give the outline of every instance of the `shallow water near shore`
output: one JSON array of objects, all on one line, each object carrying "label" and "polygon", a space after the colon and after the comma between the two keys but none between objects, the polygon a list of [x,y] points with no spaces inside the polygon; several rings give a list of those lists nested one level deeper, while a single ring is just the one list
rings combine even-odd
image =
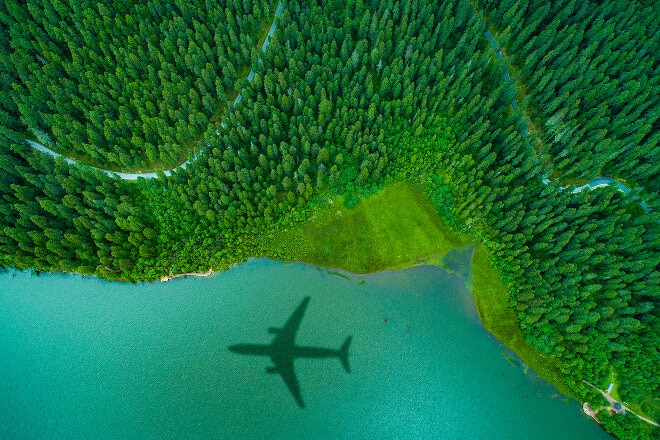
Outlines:
[{"label": "shallow water near shore", "polygon": [[[299,264],[288,264],[258,259],[207,278],[178,279],[165,283],[125,284],[78,276],[7,272],[0,274],[0,439],[55,438],[137,438],[326,439],[349,438],[554,439],[561,438],[602,439],[611,438],[582,413],[579,402],[567,399],[524,367],[482,328],[470,294],[459,276],[431,266],[361,276]],[[280,375],[265,372],[273,364],[268,357],[242,355],[227,350],[234,344],[271,344],[270,327],[282,327],[307,295],[310,299],[295,339],[298,345],[337,349],[352,335],[349,351],[350,374],[336,358],[295,359],[294,366],[305,408],[300,408]]]}]

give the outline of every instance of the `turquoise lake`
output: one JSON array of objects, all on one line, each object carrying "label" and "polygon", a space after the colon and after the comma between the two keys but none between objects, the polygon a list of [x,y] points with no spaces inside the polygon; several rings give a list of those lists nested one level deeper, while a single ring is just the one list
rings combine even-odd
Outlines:
[{"label": "turquoise lake", "polygon": [[[566,398],[528,369],[485,331],[477,316],[471,296],[460,277],[431,266],[361,276],[304,265],[258,259],[209,277],[137,284],[115,283],[88,277],[10,271],[0,274],[0,439],[187,439],[191,438],[244,439],[604,439],[611,438],[584,414],[578,402]],[[270,358],[234,353],[227,348],[236,344],[270,344],[274,337],[269,328],[283,326],[305,297],[311,297],[296,335],[296,344],[337,350],[350,335],[349,374],[337,358],[296,359],[294,366],[305,408],[299,407],[280,375],[266,373],[272,365]]]}]

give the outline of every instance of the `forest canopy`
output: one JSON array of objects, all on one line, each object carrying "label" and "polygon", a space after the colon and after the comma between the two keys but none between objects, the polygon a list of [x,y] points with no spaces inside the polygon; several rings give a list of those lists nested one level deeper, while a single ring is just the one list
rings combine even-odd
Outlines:
[{"label": "forest canopy", "polygon": [[[301,222],[334,195],[343,195],[350,205],[394,180],[413,180],[424,186],[447,225],[485,244],[509,288],[509,298],[528,343],[557,359],[576,394],[592,395],[580,382],[605,383],[615,376],[623,399],[651,418],[660,419],[660,315],[659,132],[659,14],[650,2],[614,0],[603,4],[563,1],[286,1],[267,51],[260,50],[278,3],[230,0],[118,2],[109,5],[83,0],[6,1],[0,11],[0,170],[0,264],[9,267],[70,271],[123,280],[147,280],[171,273],[225,266],[260,254],[264,234]],[[605,428],[622,438],[651,438],[658,433],[634,417],[604,418]],[[127,182],[86,165],[112,170],[165,169],[195,157],[171,176]],[[629,196],[610,186],[573,191],[600,176],[612,177],[634,190]],[[45,155],[26,145],[25,139],[37,141],[79,164]],[[489,31],[501,52],[484,35]],[[243,101],[231,105],[239,92]],[[652,209],[641,209],[640,198]]]}]

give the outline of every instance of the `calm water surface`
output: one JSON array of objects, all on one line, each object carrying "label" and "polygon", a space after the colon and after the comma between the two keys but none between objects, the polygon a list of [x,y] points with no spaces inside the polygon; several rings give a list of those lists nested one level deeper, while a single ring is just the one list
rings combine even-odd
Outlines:
[{"label": "calm water surface", "polygon": [[[460,279],[433,266],[364,276],[349,275],[298,264],[256,260],[208,278],[193,278],[160,283],[126,284],[68,275],[32,275],[26,272],[0,273],[0,438],[125,439],[137,438],[298,439],[376,438],[381,439],[602,439],[610,438],[583,414],[578,403],[564,398],[516,361],[481,327],[471,298]],[[278,374],[267,374],[270,358],[236,354],[227,349],[234,344],[269,344],[273,338],[268,327],[282,327],[305,297],[311,297],[296,336],[297,344],[337,349],[350,334],[350,375],[338,359],[297,359],[294,365],[305,407],[301,410]]]}]

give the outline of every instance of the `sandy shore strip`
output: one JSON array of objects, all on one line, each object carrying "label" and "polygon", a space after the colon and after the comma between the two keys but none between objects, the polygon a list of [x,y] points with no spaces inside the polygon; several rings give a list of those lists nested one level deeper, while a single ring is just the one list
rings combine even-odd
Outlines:
[{"label": "sandy shore strip", "polygon": [[168,276],[164,276],[160,278],[161,282],[165,282],[176,278],[188,276],[206,277],[212,275],[213,271],[211,267],[207,272],[203,273],[194,272],[186,273],[182,273]]}]

